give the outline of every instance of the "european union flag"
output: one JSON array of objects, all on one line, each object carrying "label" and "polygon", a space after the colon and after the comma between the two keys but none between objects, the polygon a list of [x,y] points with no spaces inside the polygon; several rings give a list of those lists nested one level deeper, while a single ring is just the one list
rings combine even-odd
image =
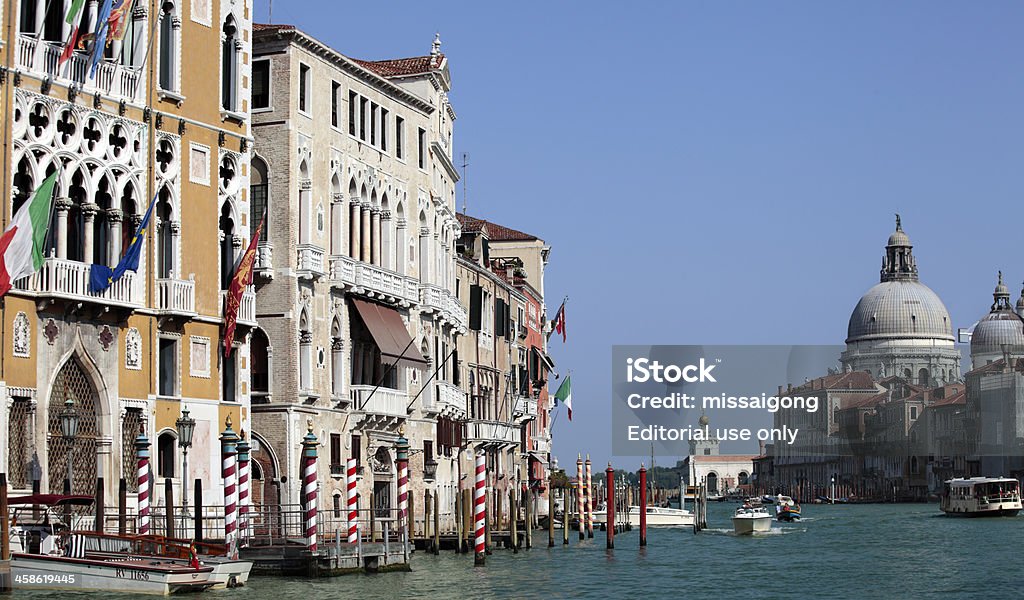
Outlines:
[{"label": "european union flag", "polygon": [[107,42],[109,30],[109,23],[112,7],[112,0],[104,0],[100,6],[94,30],[94,45],[92,50],[91,61],[90,78],[94,78],[98,65],[103,58]]},{"label": "european union flag", "polygon": [[137,271],[144,242],[146,232],[158,195],[157,193],[153,198],[128,247],[120,261],[113,269],[101,264],[92,264],[90,271],[90,292],[101,292],[107,289],[115,281],[121,278],[127,270]]}]

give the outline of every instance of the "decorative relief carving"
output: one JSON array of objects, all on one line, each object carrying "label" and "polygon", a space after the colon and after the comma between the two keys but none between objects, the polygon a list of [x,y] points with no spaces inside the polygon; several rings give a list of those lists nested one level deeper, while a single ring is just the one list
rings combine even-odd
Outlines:
[{"label": "decorative relief carving", "polygon": [[30,341],[31,333],[29,320],[25,312],[18,312],[14,319],[13,328],[13,354],[17,357],[30,357]]},{"label": "decorative relief carving", "polygon": [[141,357],[141,353],[142,340],[140,332],[137,328],[132,327],[128,330],[125,340],[125,365],[127,369],[138,370],[142,370]]}]

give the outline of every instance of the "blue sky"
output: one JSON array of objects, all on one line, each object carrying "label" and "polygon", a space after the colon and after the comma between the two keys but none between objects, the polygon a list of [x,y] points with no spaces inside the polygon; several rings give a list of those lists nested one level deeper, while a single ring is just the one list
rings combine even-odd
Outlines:
[{"label": "blue sky", "polygon": [[[451,64],[456,112],[455,153],[469,152],[469,213],[541,236],[553,247],[546,283],[550,315],[568,294],[569,343],[552,342],[551,353],[561,369],[573,369],[575,422],[557,417],[555,451],[564,466],[580,451],[589,452],[600,466],[609,459],[610,390],[609,366],[612,344],[843,343],[848,317],[861,294],[876,282],[883,248],[898,210],[913,242],[923,280],[943,298],[957,327],[967,327],[988,310],[997,269],[1003,269],[1016,297],[1024,277],[1022,193],[1024,189],[1024,4],[1017,2],[772,2],[387,3],[279,2],[274,7],[274,22],[294,24],[350,56],[373,59],[425,54],[436,30]],[[267,1],[258,1],[256,19],[267,20]],[[614,462],[634,468],[633,458]]]}]

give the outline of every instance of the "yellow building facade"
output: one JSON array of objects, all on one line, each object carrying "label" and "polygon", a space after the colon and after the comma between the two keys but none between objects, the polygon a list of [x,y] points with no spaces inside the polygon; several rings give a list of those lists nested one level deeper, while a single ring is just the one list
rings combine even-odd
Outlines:
[{"label": "yellow building facade", "polygon": [[[4,201],[0,213],[4,228],[46,175],[59,170],[43,266],[36,275],[17,281],[0,308],[0,471],[6,471],[13,489],[60,492],[71,467],[74,492],[93,494],[99,477],[109,506],[116,499],[121,478],[131,493],[137,489],[135,437],[144,429],[151,442],[154,483],[162,488],[168,478],[180,503],[183,479],[203,479],[206,505],[222,503],[218,437],[229,414],[236,430],[249,429],[248,336],[255,323],[255,295],[247,290],[242,300],[232,357],[223,359],[224,291],[255,226],[249,217],[248,175],[252,143],[249,116],[252,4],[250,0],[137,1],[126,14],[125,38],[109,43],[93,74],[88,50],[75,51],[66,62],[59,59],[73,28],[64,20],[71,0],[14,0],[3,4],[0,20],[0,102]],[[155,196],[139,267],[99,294],[88,289],[91,264],[117,265]],[[197,421],[185,475],[174,424],[186,406]],[[70,397],[79,416],[78,435],[70,442],[61,436],[58,414]],[[101,2],[87,0],[79,24],[84,32],[96,21]]]}]

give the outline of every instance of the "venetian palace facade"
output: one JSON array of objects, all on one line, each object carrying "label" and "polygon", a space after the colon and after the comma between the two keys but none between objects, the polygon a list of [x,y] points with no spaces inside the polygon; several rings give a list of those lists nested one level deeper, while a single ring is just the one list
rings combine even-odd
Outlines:
[{"label": "venetian palace facade", "polygon": [[[3,3],[0,85],[3,145],[3,226],[51,171],[59,170],[44,267],[34,276],[20,280],[2,302],[0,385],[0,470],[8,472],[14,493],[30,489],[35,479],[43,491],[61,492],[70,455],[75,492],[92,494],[100,477],[110,506],[124,477],[130,493],[137,490],[135,438],[143,428],[150,437],[156,486],[169,479],[179,495],[182,476],[174,423],[186,406],[197,420],[190,460],[190,477],[204,480],[211,500],[222,497],[218,437],[229,415],[236,431],[250,429],[248,335],[255,324],[255,295],[250,290],[242,300],[235,351],[227,362],[222,359],[224,289],[253,228],[249,211],[251,0],[171,0],[135,3],[129,13],[125,38],[110,45],[93,78],[89,74],[90,55],[78,50],[62,65],[57,60],[71,31],[65,19],[71,0],[22,0]],[[88,291],[90,264],[116,264],[155,195],[157,199],[139,266],[101,294]],[[71,445],[61,437],[58,412],[70,397],[79,413],[79,433]],[[86,1],[81,26],[88,32],[101,3]]]}]

